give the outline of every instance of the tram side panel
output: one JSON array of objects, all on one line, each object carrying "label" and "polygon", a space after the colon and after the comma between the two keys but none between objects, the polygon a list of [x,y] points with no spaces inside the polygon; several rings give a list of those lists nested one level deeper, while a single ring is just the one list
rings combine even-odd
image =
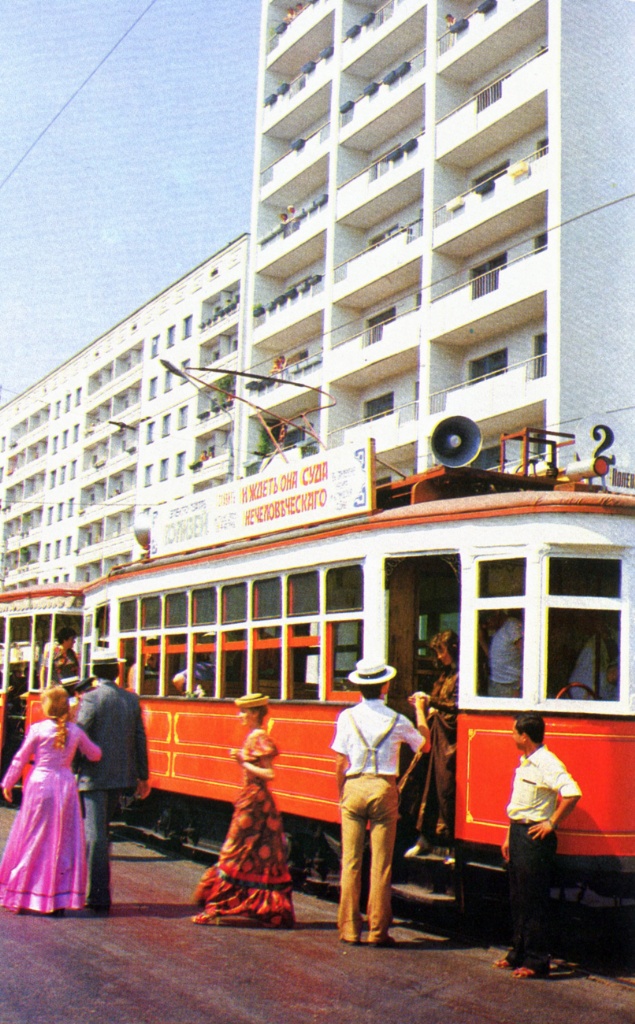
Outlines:
[{"label": "tram side panel", "polygon": [[[550,717],[546,716],[546,744],[565,764],[582,789],[583,798],[559,831],[558,852],[572,871],[579,869],[585,874],[594,869],[601,873],[622,874],[635,882],[635,789],[624,782],[630,778],[635,757],[635,722],[631,719],[613,719],[575,716]],[[507,825],[506,808],[509,801],[513,773],[518,764],[519,755],[511,738],[513,716],[464,712],[459,717],[458,737],[456,838],[468,844],[499,848],[504,838]]]},{"label": "tram side panel", "polygon": [[[237,718],[234,702],[172,700],[145,698],[142,702],[148,740],[152,788],[183,795],[233,802],[242,784],[242,771],[229,754],[230,748],[240,748],[244,739],[244,730]],[[271,706],[271,736],[281,752],[276,764],[273,787],[278,805],[282,812],[327,822],[338,822],[339,814],[334,769],[334,756],[330,748],[334,733],[335,718],[341,709],[339,705],[285,703]]]}]

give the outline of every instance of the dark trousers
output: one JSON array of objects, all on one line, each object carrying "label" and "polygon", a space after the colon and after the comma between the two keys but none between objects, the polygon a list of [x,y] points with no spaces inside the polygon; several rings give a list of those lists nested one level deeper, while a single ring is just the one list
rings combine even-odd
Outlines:
[{"label": "dark trousers", "polygon": [[104,909],[109,908],[111,903],[109,852],[109,828],[110,822],[118,806],[120,790],[91,790],[81,792],[85,830],[88,880],[86,902],[87,906]]},{"label": "dark trousers", "polygon": [[528,835],[529,826],[512,821],[510,831],[510,852],[509,869],[510,895],[513,929],[513,945],[506,958],[515,967],[524,966],[533,970],[538,974],[548,974],[550,958],[549,949],[548,921],[550,886],[557,845],[556,835],[552,832],[543,839],[534,839]]}]

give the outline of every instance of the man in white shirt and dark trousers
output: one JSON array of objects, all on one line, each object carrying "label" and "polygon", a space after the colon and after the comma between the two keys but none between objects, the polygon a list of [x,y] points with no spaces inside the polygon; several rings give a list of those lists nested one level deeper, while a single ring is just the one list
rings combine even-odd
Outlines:
[{"label": "man in white shirt and dark trousers", "polygon": [[550,967],[550,956],[548,950],[548,914],[551,878],[557,845],[556,832],[558,825],[571,813],[581,796],[581,790],[564,765],[543,743],[545,727],[541,714],[531,712],[518,715],[512,732],[513,738],[522,755],[514,776],[511,797],[507,810],[510,823],[502,849],[503,857],[508,863],[513,931],[513,946],[504,958],[495,962],[494,967],[512,970],[515,978],[547,977]]},{"label": "man in white shirt and dark trousers", "polygon": [[400,744],[406,742],[415,753],[429,738],[422,695],[415,706],[417,728],[404,716],[387,707],[381,696],[383,688],[397,673],[393,667],[364,658],[348,678],[361,692],[362,700],[339,714],[332,748],[336,753],[336,775],[340,796],[342,828],[342,869],[338,924],[340,940],[347,943],[359,944],[362,926],[360,906],[362,863],[367,823],[370,828],[371,863],[370,884],[367,912],[369,933],[367,943],[372,946],[390,946],[395,944],[388,931],[392,921],[391,894],[391,873],[398,815],[398,795],[396,781]]}]

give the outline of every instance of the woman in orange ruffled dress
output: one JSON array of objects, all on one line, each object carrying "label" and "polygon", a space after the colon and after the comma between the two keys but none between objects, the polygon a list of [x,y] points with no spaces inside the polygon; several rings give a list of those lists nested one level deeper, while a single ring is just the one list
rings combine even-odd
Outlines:
[{"label": "woman in orange ruffled dress", "polygon": [[267,712],[268,698],[258,693],[236,699],[239,716],[249,731],[242,749],[231,750],[231,755],[243,768],[244,784],[236,802],[229,830],[216,865],[205,872],[195,892],[195,900],[204,910],[192,918],[194,923],[204,925],[220,923],[223,917],[250,918],[270,927],[293,927],[295,921],[292,899],[292,881],[287,865],[282,821],[267,784],[273,777],[272,763],[279,752],[262,725]]}]

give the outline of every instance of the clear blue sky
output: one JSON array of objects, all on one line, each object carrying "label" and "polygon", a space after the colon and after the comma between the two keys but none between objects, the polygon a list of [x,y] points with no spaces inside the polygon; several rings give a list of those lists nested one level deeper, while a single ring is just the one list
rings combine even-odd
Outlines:
[{"label": "clear blue sky", "polygon": [[[197,264],[249,228],[260,0],[158,0],[50,129],[0,191],[0,382],[3,402],[15,396]],[[4,179],[47,124],[149,4],[150,0],[0,0],[0,182]]]}]

